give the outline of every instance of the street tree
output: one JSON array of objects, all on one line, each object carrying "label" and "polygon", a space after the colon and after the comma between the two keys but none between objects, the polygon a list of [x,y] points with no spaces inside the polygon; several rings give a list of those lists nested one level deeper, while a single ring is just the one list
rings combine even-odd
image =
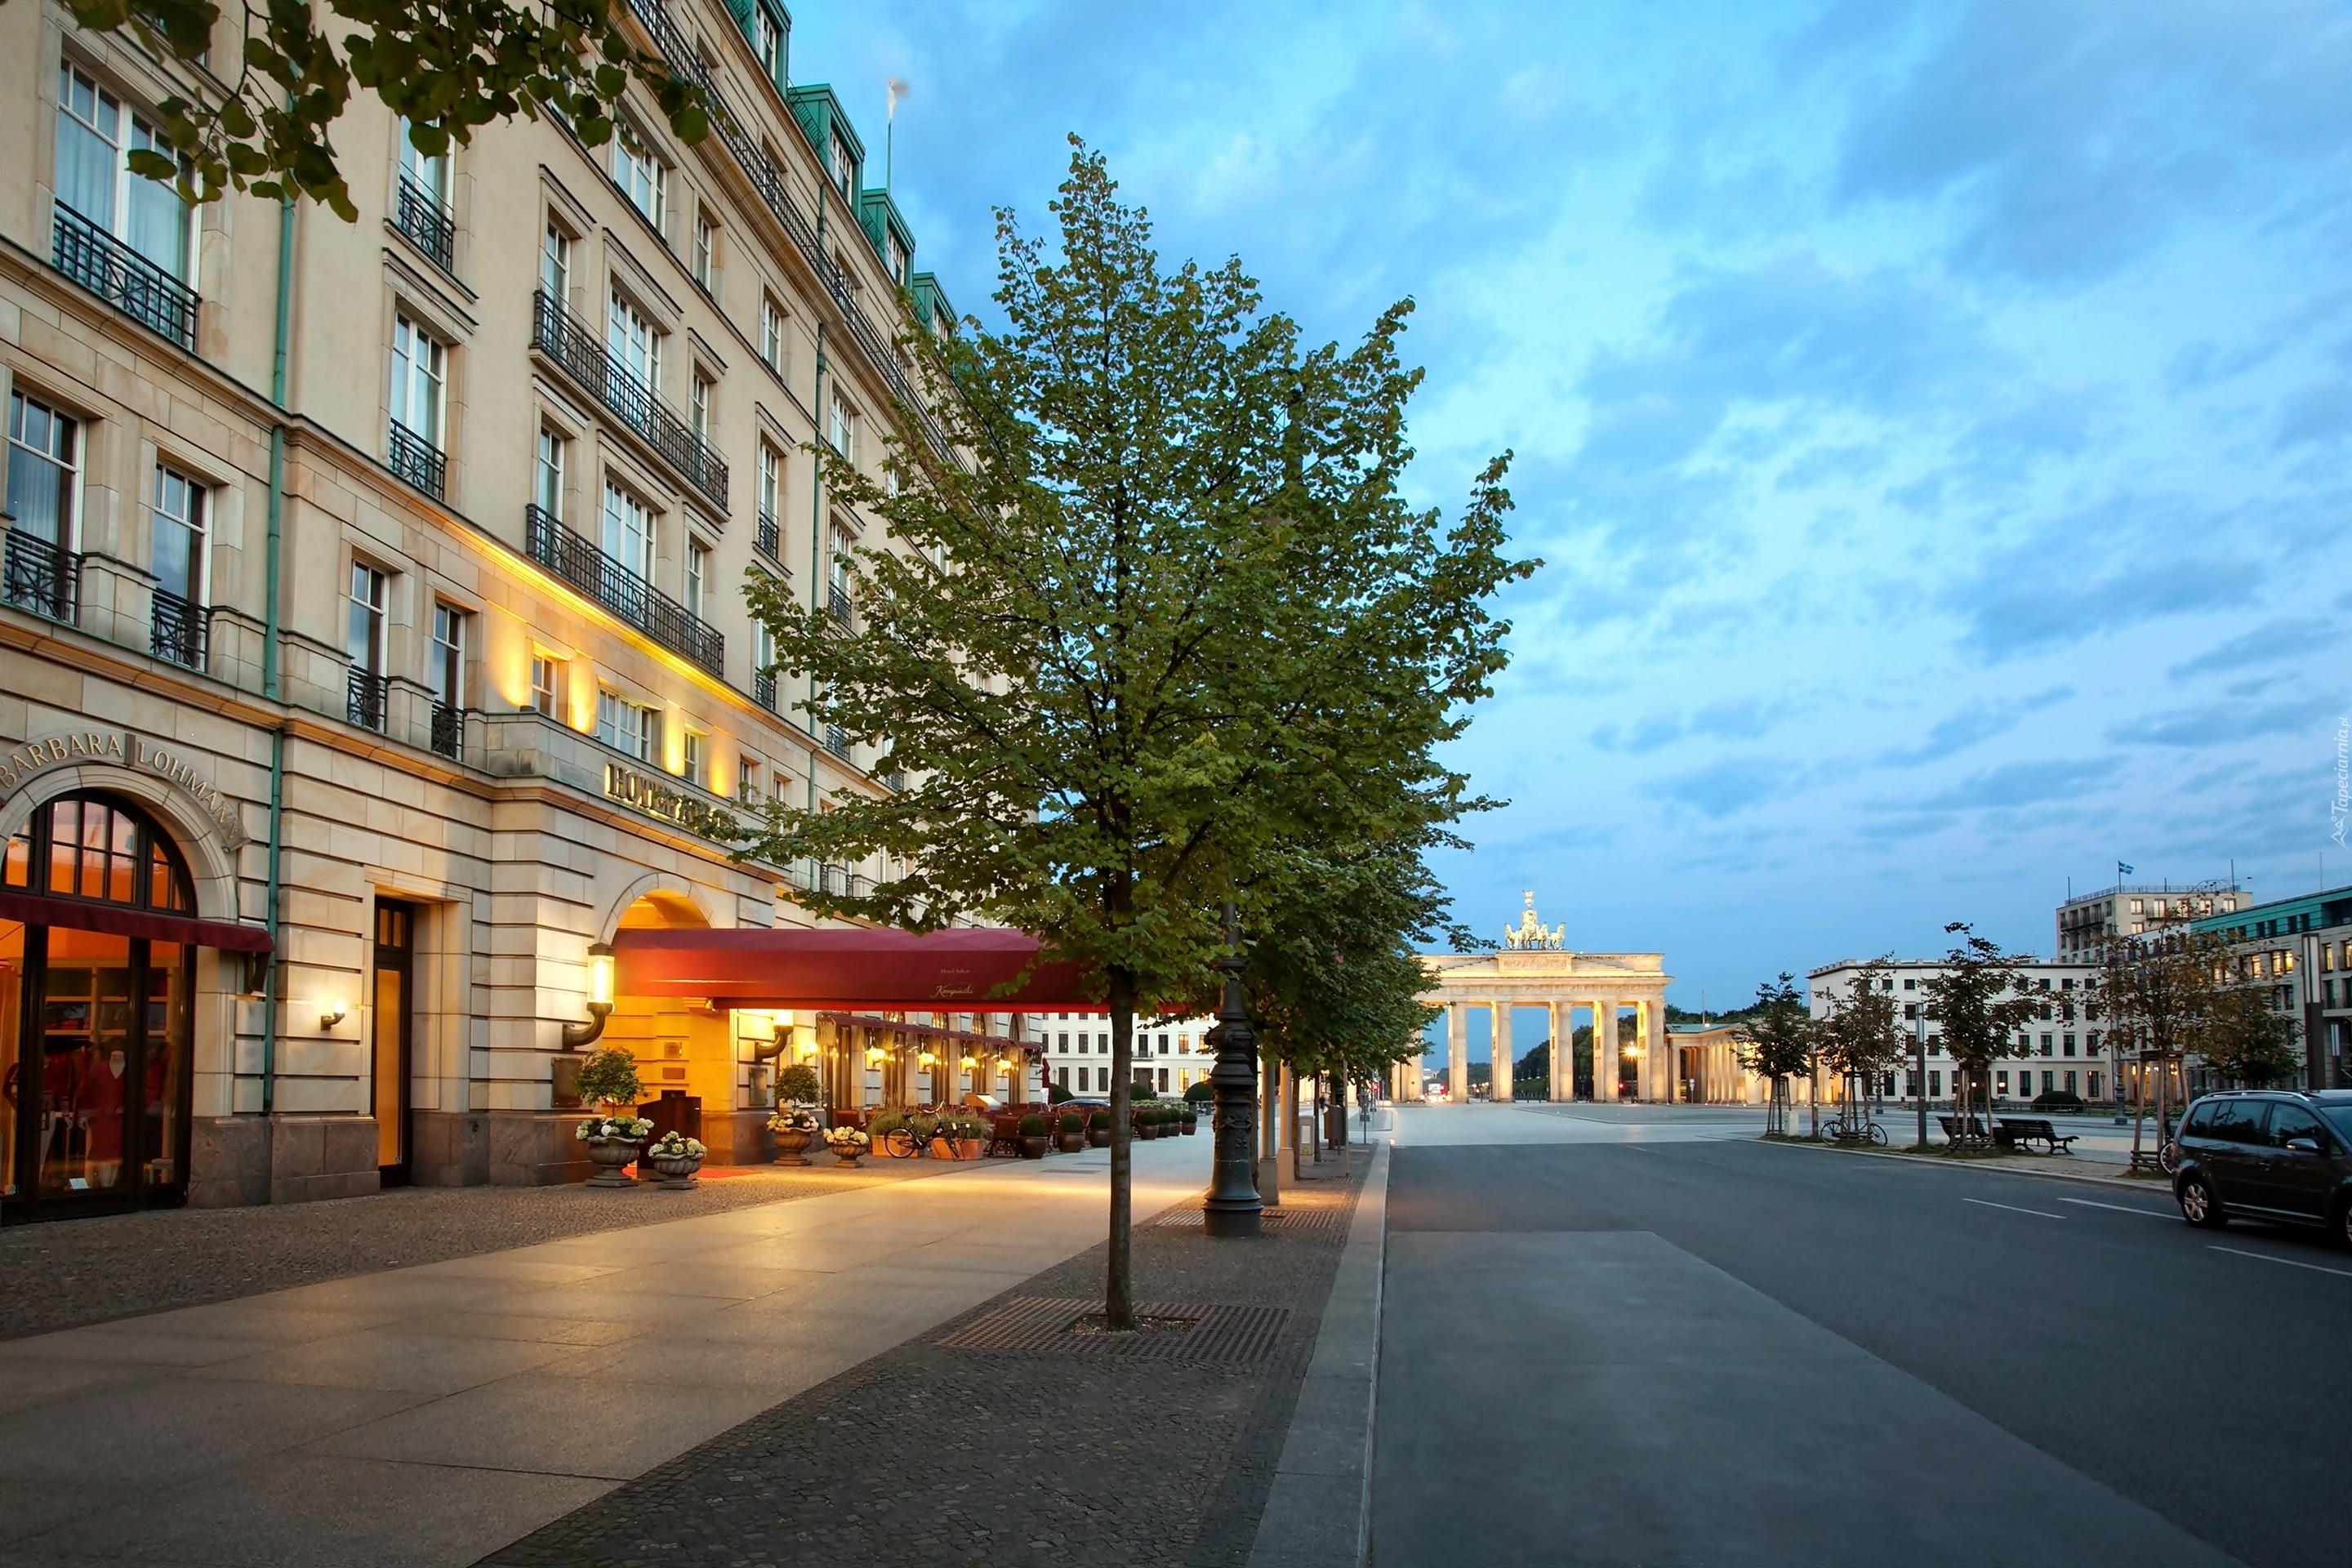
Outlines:
[{"label": "street tree", "polygon": [[[708,99],[698,84],[631,40],[612,0],[437,0],[418,5],[390,0],[325,0],[323,6],[281,0],[237,7],[234,36],[223,37],[223,7],[210,0],[68,0],[75,23],[88,31],[125,33],[177,79],[183,89],[155,106],[164,150],[133,150],[126,159],[132,173],[174,184],[191,202],[213,202],[232,188],[285,201],[307,196],[351,222],[358,216],[331,135],[358,88],[368,89],[404,121],[418,152],[437,155],[492,121],[553,114],[587,146],[600,146],[614,135],[621,101],[632,83],[649,94],[682,142],[698,142],[709,129]],[[324,25],[329,16],[349,25],[338,46]]]},{"label": "street tree", "polygon": [[[2198,931],[2177,917],[2146,932],[2107,938],[2098,984],[2083,997],[2086,1020],[2099,1024],[2120,1072],[2128,1072],[2136,1087],[2132,1163],[2135,1168],[2155,1167],[2169,1142],[2172,1114],[2178,1108],[2176,1078],[2189,1054],[2206,1055],[2227,1004],[2234,964],[2228,942],[2217,933]],[[2155,1116],[2154,1152],[2143,1147],[2150,1113]]]},{"label": "street tree", "polygon": [[2257,1089],[2291,1077],[2303,1063],[2300,1030],[2293,1015],[2277,1009],[2266,986],[2241,984],[2221,988],[2199,1052],[2205,1067],[2226,1082]]},{"label": "street tree", "polygon": [[[1733,1036],[1744,1068],[1768,1079],[1769,1089],[1766,1136],[1787,1135],[1787,1081],[1811,1069],[1816,1043],[1814,1024],[1791,973],[1783,971],[1775,982],[1759,984],[1750,1016],[1734,1027]],[[1595,1036],[1595,1060],[1597,1087],[1601,1041]]]},{"label": "street tree", "polygon": [[1830,998],[1826,1016],[1819,1023],[1820,1059],[1840,1077],[1843,1098],[1849,1108],[1865,1104],[1871,1096],[1871,1087],[1898,1061],[1904,1042],[1897,1005],[1891,986],[1892,955],[1888,953],[1862,965],[1846,993]]},{"label": "street tree", "polygon": [[[1958,934],[1963,940],[1948,952],[1942,972],[1926,984],[1923,1010],[1927,1017],[1939,1025],[1942,1047],[1954,1062],[1955,1148],[1990,1141],[1991,1065],[2009,1052],[2013,1034],[2038,1016],[2043,1001],[2029,990],[2029,981],[2021,966],[2031,956],[2007,952],[1991,941],[1976,935],[1969,922],[1950,922],[1945,928],[1948,934]],[[1987,1133],[1981,1141],[1972,1130],[1979,1100],[1982,1102]]]},{"label": "street tree", "polygon": [[1420,377],[1397,357],[1408,304],[1385,311],[1357,346],[1303,349],[1295,322],[1265,309],[1241,265],[1161,267],[1144,213],[1120,205],[1104,162],[1075,140],[1052,253],[999,212],[1001,333],[971,324],[919,363],[954,459],[920,439],[888,438],[878,479],[829,448],[818,451],[830,496],[887,533],[848,547],[849,603],[807,605],[756,574],[746,595],[776,637],[778,670],[803,678],[809,722],[864,752],[890,790],[842,789],[810,813],[773,806],[750,855],[869,868],[871,883],[804,895],[814,912],[929,930],[966,918],[1019,926],[1096,978],[1112,1026],[1112,1160],[1106,1315],[1115,1329],[1131,1325],[1129,1126],[1133,1015],[1200,1009],[1213,994],[1226,901],[1255,936],[1291,890],[1306,847],[1411,841],[1465,810],[1466,781],[1434,760],[1507,658],[1489,596],[1535,566],[1506,557],[1504,460],[1488,464],[1453,525],[1404,502],[1405,404]]}]

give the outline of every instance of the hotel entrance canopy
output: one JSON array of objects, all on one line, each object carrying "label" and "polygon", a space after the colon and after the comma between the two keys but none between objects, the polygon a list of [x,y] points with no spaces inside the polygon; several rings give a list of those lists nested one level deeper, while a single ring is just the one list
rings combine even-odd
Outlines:
[{"label": "hotel entrance canopy", "polygon": [[1042,943],[1024,931],[1000,928],[950,929],[929,933],[872,929],[740,928],[624,930],[613,941],[619,994],[706,998],[716,1007],[814,1009],[855,1013],[908,1010],[1022,1012],[1045,1009],[1099,1011],[1102,1004],[1083,995],[1084,970],[1076,963],[1039,961]]}]

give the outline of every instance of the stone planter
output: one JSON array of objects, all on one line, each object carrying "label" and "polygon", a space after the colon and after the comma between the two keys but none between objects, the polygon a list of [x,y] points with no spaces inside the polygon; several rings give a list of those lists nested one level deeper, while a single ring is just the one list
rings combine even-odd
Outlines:
[{"label": "stone planter", "polygon": [[929,1153],[930,1158],[952,1161],[978,1160],[984,1147],[984,1142],[980,1140],[953,1140],[936,1136],[929,1142]]},{"label": "stone planter", "polygon": [[698,1184],[697,1173],[704,1162],[704,1156],[688,1155],[654,1155],[646,1157],[646,1161],[664,1178],[659,1184],[664,1190],[690,1190]]},{"label": "stone planter", "polygon": [[857,1167],[867,1150],[857,1146],[840,1147],[828,1144],[827,1148],[838,1167]]},{"label": "stone planter", "polygon": [[1197,1131],[1197,1119],[1187,1119],[1181,1124],[1181,1133],[1187,1136],[1195,1135]]},{"label": "stone planter", "polygon": [[890,1158],[907,1159],[916,1157],[921,1151],[912,1135],[903,1131],[893,1131],[884,1136],[881,1142],[874,1146],[874,1152]]},{"label": "stone planter", "polygon": [[1080,1152],[1087,1146],[1084,1133],[1064,1133],[1056,1135],[1056,1145],[1060,1152],[1066,1153],[1076,1153]]},{"label": "stone planter", "polygon": [[773,1163],[780,1166],[806,1167],[811,1163],[805,1153],[814,1137],[814,1131],[806,1130],[776,1132],[772,1134],[777,1152]]},{"label": "stone planter", "polygon": [[1020,1157],[1025,1159],[1042,1159],[1045,1156],[1049,1141],[1045,1135],[1021,1137],[1018,1141]]},{"label": "stone planter", "polygon": [[587,1186],[608,1188],[625,1188],[635,1184],[634,1179],[623,1173],[623,1169],[637,1158],[642,1140],[593,1137],[583,1141],[590,1160],[600,1168],[584,1182]]},{"label": "stone planter", "polygon": [[1085,1135],[1087,1148],[1108,1148],[1111,1141],[1108,1129],[1088,1129]]}]

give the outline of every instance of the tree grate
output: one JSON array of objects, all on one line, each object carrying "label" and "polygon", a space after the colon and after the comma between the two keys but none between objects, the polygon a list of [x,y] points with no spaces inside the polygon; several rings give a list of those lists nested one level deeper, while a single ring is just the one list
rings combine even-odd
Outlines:
[{"label": "tree grate", "polygon": [[[1308,1208],[1293,1206],[1261,1210],[1261,1228],[1289,1233],[1337,1230],[1348,1211],[1331,1206]],[[1204,1226],[1204,1210],[1195,1207],[1183,1207],[1166,1212],[1150,1223],[1160,1226],[1200,1229]]]},{"label": "tree grate", "polygon": [[1213,1304],[1137,1303],[1139,1328],[1134,1333],[1106,1332],[1099,1302],[1089,1299],[1017,1298],[938,1339],[935,1342],[948,1348],[996,1352],[1111,1354],[1136,1359],[1232,1363],[1262,1363],[1273,1353],[1287,1314],[1285,1308]]}]

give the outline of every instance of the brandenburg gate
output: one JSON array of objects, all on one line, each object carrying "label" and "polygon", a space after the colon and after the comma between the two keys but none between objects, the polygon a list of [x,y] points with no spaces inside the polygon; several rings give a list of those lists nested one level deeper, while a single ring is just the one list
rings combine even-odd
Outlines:
[{"label": "brandenburg gate", "polygon": [[[1422,1000],[1445,1007],[1447,1028],[1449,1101],[1458,1105],[1468,1100],[1468,1008],[1485,1005],[1490,1012],[1493,1041],[1489,1094],[1498,1101],[1511,1099],[1513,1007],[1544,1007],[1550,1020],[1549,1099],[1564,1102],[1573,1096],[1575,1009],[1589,1008],[1594,1026],[1597,1099],[1618,1100],[1628,1085],[1640,1101],[1675,1099],[1675,1068],[1665,1046],[1664,997],[1670,980],[1659,953],[1602,954],[1571,952],[1564,944],[1564,926],[1548,929],[1538,921],[1531,890],[1518,924],[1506,929],[1501,947],[1486,952],[1423,955],[1431,985]],[[1423,1099],[1421,1060],[1416,1058],[1394,1068],[1390,1089],[1396,1100]],[[1634,1041],[1618,1058],[1618,1081],[1610,1084],[1608,1066],[1625,1009],[1633,1010],[1637,1021]]]}]

